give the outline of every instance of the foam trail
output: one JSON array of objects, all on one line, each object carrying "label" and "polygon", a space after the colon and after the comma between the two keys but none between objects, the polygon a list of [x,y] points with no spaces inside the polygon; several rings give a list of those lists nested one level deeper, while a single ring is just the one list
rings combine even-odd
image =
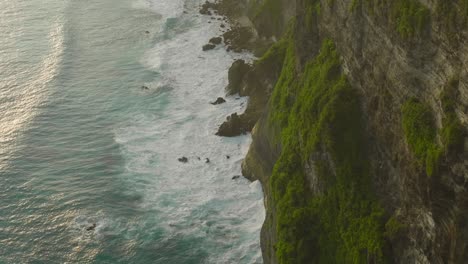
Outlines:
[{"label": "foam trail", "polygon": [[[160,87],[162,83],[171,87],[156,98],[167,106],[157,114],[150,114],[145,112],[131,113],[131,121],[115,131],[116,140],[121,145],[122,152],[126,159],[129,181],[136,185],[142,180],[146,182],[142,207],[146,210],[159,212],[157,218],[158,225],[164,229],[166,240],[193,237],[203,237],[202,248],[209,250],[208,263],[262,263],[259,238],[261,226],[265,216],[260,183],[250,183],[244,179],[232,180],[232,176],[241,174],[240,165],[247,152],[251,139],[248,135],[235,138],[221,138],[214,135],[219,124],[232,112],[242,112],[246,104],[246,99],[227,98],[227,103],[219,106],[213,106],[208,103],[219,96],[224,96],[224,88],[227,84],[227,72],[234,59],[239,58],[252,59],[251,55],[227,53],[222,46],[210,52],[202,52],[201,47],[212,37],[220,34],[219,26],[221,22],[199,15],[197,8],[202,1],[157,1],[150,2],[149,8],[166,16],[165,37],[159,39],[155,46],[143,58],[142,63],[160,74],[161,78],[148,86]],[[189,158],[188,164],[181,164],[178,160],[182,155]],[[205,163],[206,158],[210,158],[210,163]]]}]

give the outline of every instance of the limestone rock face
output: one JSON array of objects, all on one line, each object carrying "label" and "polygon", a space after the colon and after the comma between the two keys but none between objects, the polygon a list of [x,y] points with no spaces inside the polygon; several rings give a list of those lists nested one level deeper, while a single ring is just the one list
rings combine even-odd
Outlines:
[{"label": "limestone rock face", "polygon": [[[442,0],[412,0],[428,10],[431,18],[424,29],[417,33],[403,33],[387,10],[356,4],[356,0],[330,1],[326,0],[314,1],[321,6],[317,16],[311,16],[307,8],[311,0],[274,1],[280,5],[278,14],[254,12],[266,1],[242,0],[243,15],[251,19],[256,37],[278,40],[287,32],[288,21],[294,18],[294,49],[298,57],[296,71],[302,72],[308,61],[319,53],[321,42],[325,39],[332,39],[339,54],[343,71],[351,85],[359,91],[369,138],[370,171],[373,187],[387,215],[397,217],[405,226],[405,232],[396,238],[387,238],[389,246],[385,251],[393,263],[464,263],[468,257],[468,164],[468,41],[468,26],[457,26],[455,30],[448,30],[438,7]],[[243,62],[236,62],[230,72],[230,86],[227,93],[241,93],[245,87],[251,87],[245,94],[257,94],[250,101],[260,101],[255,108],[256,115],[251,116],[253,142],[242,166],[244,175],[251,180],[260,180],[264,188],[267,217],[261,234],[262,250],[265,263],[279,263],[276,254],[276,211],[270,188],[270,178],[275,164],[283,148],[277,139],[282,125],[270,121],[268,103],[278,77],[277,69],[264,67],[259,63],[247,67]],[[436,144],[442,146],[444,141],[443,127],[448,114],[445,110],[444,94],[447,88],[452,87],[453,99],[450,103],[454,118],[462,125],[462,142],[458,141],[458,154],[442,156],[438,173],[429,177],[419,164],[405,135],[402,117],[402,106],[413,97],[427,104],[434,116],[434,121],[437,131]],[[314,195],[320,195],[325,189],[315,171],[312,156],[304,166],[309,191]],[[241,115],[231,118],[231,128],[242,119]],[[461,13],[462,4],[452,6],[456,12]],[[275,15],[281,17],[273,23],[268,19]],[[326,153],[320,153],[320,158],[329,159]]]},{"label": "limestone rock face", "polygon": [[[372,137],[372,162],[374,182],[382,202],[388,211],[392,212],[408,225],[407,233],[397,240],[392,242],[394,261],[398,263],[463,263],[467,258],[468,227],[460,223],[460,219],[468,220],[468,191],[466,183],[468,178],[468,153],[466,149],[456,157],[444,158],[442,171],[435,177],[429,177],[414,168],[414,157],[408,147],[402,126],[402,105],[411,98],[416,98],[429,104],[440,130],[446,114],[442,106],[441,94],[449,82],[455,78],[459,80],[455,93],[459,95],[452,103],[458,118],[466,130],[468,126],[468,31],[466,27],[458,33],[457,40],[452,40],[445,34],[443,26],[433,21],[427,32],[408,38],[403,38],[384,21],[378,19],[382,14],[371,14],[363,8],[350,14],[349,7],[350,1],[336,1],[333,7],[323,9],[316,29],[322,37],[328,37],[334,40],[342,57],[343,67],[352,85],[361,90],[368,127]],[[433,12],[435,1],[419,1]],[[306,45],[302,49],[307,50]]]}]

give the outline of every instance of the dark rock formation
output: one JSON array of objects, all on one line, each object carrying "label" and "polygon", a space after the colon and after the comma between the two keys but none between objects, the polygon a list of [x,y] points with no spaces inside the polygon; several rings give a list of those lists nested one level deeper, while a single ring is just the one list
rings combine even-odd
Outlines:
[{"label": "dark rock formation", "polygon": [[[248,72],[252,70],[252,67],[248,64],[246,64],[244,60],[236,60],[232,65],[229,70],[228,75],[228,79],[229,83],[227,87],[226,88],[228,95],[233,95],[237,93],[241,93],[241,87],[245,78],[245,76]],[[242,95],[240,96],[245,96],[245,94],[240,94]]]},{"label": "dark rock formation", "polygon": [[207,15],[212,15],[212,14],[211,10],[215,8],[216,8],[216,4],[211,2],[206,1],[201,7],[200,12],[199,10],[200,14]]},{"label": "dark rock formation", "polygon": [[210,43],[216,45],[218,45],[222,43],[222,37],[214,37],[210,39],[209,42]]},{"label": "dark rock formation", "polygon": [[232,50],[236,52],[239,52],[252,48],[254,44],[254,33],[250,27],[235,27],[223,34],[224,41],[227,46]]},{"label": "dark rock formation", "polygon": [[208,51],[213,49],[217,46],[212,44],[211,44],[207,44],[203,46],[202,49],[204,51]]},{"label": "dark rock formation", "polygon": [[188,158],[186,157],[182,157],[177,160],[182,163],[187,163],[188,162]]},{"label": "dark rock formation", "polygon": [[220,136],[229,137],[233,137],[238,136],[246,133],[250,130],[249,129],[245,124],[241,118],[237,113],[235,113],[228,117],[227,118],[227,119],[220,127],[216,135]]},{"label": "dark rock formation", "polygon": [[220,97],[218,97],[216,101],[211,103],[213,105],[217,105],[225,103],[226,101],[224,98]]},{"label": "dark rock formation", "polygon": [[96,229],[97,225],[96,223],[92,223],[94,224],[86,228],[87,231],[94,231]]}]

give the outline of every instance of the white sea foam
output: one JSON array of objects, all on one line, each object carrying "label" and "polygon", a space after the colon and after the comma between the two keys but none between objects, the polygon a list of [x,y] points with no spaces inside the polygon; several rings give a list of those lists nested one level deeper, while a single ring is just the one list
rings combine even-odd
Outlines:
[{"label": "white sea foam", "polygon": [[[116,140],[121,146],[123,154],[126,159],[129,181],[137,182],[143,178],[147,183],[142,191],[144,196],[142,208],[160,211],[157,221],[168,237],[191,236],[204,238],[210,247],[209,263],[261,263],[260,242],[260,229],[265,216],[263,205],[263,196],[259,182],[250,183],[244,178],[232,180],[233,176],[241,174],[240,165],[248,149],[251,139],[249,135],[240,136],[235,138],[222,138],[214,135],[218,126],[233,112],[242,112],[246,105],[246,98],[227,97],[227,103],[216,106],[208,104],[219,96],[224,96],[224,88],[227,84],[227,72],[234,59],[239,58],[251,59],[252,55],[227,53],[222,46],[205,53],[200,49],[212,37],[220,34],[219,21],[198,15],[197,7],[202,1],[192,1],[156,0],[148,3],[147,7],[164,15],[167,19],[174,18],[166,38],[162,38],[142,59],[142,63],[160,74],[160,79],[148,84],[149,89],[160,90],[169,87],[154,99],[167,104],[159,113],[129,113],[131,121],[116,130]],[[177,160],[184,155],[190,161],[184,165]],[[182,13],[185,7],[188,14]],[[205,163],[207,157],[211,162]]]},{"label": "white sea foam", "polygon": [[180,0],[167,1],[167,0],[137,0],[132,3],[132,7],[139,9],[149,9],[159,14],[164,18],[176,17],[180,15],[183,11],[184,7],[184,2]]}]

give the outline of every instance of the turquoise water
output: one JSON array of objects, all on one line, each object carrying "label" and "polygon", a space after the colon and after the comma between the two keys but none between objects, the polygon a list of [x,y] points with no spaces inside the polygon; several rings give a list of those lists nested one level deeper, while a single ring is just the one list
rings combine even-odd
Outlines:
[{"label": "turquoise water", "polygon": [[[93,1],[51,0],[36,1],[28,0],[8,1],[2,0],[0,6],[0,263],[261,263],[259,235],[264,215],[261,189],[258,183],[250,183],[243,179],[232,181],[231,177],[240,173],[240,164],[250,142],[249,136],[227,139],[214,136],[217,126],[231,112],[243,110],[245,99],[228,98],[228,104],[214,107],[208,103],[224,93],[227,69],[234,59],[249,54],[228,54],[221,48],[204,54],[200,47],[219,32],[219,22],[197,15],[197,8],[202,1],[190,0],[97,0]],[[181,164],[177,160],[181,155],[189,158],[189,164]],[[96,230],[85,230],[95,222]]]}]

